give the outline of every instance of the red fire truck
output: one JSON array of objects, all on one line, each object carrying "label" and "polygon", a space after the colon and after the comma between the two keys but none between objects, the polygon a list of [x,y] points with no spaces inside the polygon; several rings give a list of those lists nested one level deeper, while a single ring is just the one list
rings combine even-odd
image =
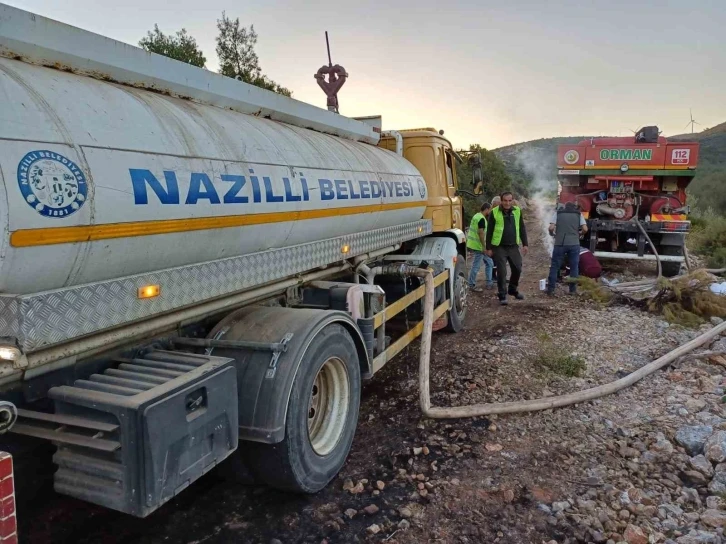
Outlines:
[{"label": "red fire truck", "polygon": [[558,146],[558,179],[561,187],[559,199],[560,203],[577,202],[588,223],[589,237],[582,242],[599,258],[655,260],[655,252],[660,257],[664,276],[675,276],[684,260],[685,235],[690,230],[689,211],[686,201],[686,189],[695,175],[699,149],[697,142],[670,141],[659,135],[658,126],[643,127],[631,137],[586,139],[576,144]]}]

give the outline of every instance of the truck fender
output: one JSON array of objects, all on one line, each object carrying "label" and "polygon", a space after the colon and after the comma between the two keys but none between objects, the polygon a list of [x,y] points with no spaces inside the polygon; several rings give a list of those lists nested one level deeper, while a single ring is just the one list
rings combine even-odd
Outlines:
[{"label": "truck fender", "polygon": [[466,253],[461,253],[456,240],[452,236],[446,235],[441,236],[430,236],[423,239],[416,247],[409,257],[409,260],[415,261],[417,255],[420,255],[422,260],[430,260],[434,257],[442,259],[445,267],[449,272],[449,283],[450,293],[453,293],[454,288],[456,261],[460,255],[465,258]]},{"label": "truck fender", "polygon": [[280,442],[284,439],[287,409],[293,383],[307,349],[315,336],[326,326],[337,323],[346,328],[355,343],[361,367],[361,374],[367,372],[369,362],[364,340],[357,325],[349,315],[340,311],[318,309],[251,306],[237,310],[223,319],[207,336],[214,339],[274,344],[279,343],[287,337],[286,350],[277,354],[269,350],[238,348],[210,348],[207,354],[234,359],[237,367],[238,385],[239,439],[272,444]]}]

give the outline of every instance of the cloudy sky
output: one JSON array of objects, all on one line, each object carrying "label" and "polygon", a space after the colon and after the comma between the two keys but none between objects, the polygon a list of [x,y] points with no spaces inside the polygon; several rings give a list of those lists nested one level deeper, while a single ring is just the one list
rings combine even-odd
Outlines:
[{"label": "cloudy sky", "polygon": [[246,25],[253,24],[259,35],[257,50],[264,73],[294,91],[294,98],[325,107],[325,97],[312,75],[326,61],[324,31],[330,31],[333,62],[343,65],[351,76],[339,95],[342,113],[351,116],[382,114],[385,129],[431,126],[443,129],[457,147],[477,143],[492,148],[527,140],[559,135],[625,135],[642,125],[658,124],[666,135],[685,132],[691,107],[701,129],[726,121],[726,0],[447,0],[402,0],[374,3],[345,0],[202,0],[2,0],[6,3],[135,45],[156,22],[167,34],[184,27],[194,36],[205,53],[209,70],[218,67],[215,52],[216,20],[223,10]]}]

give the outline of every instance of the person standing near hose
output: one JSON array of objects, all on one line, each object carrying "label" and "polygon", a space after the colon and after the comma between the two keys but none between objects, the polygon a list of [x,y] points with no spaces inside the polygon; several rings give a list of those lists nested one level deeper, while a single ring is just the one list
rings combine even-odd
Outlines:
[{"label": "person standing near hose", "polygon": [[[513,193],[504,191],[501,195],[501,204],[493,209],[489,217],[487,232],[487,255],[493,258],[497,271],[498,297],[501,305],[507,305],[507,295],[513,296],[518,300],[523,300],[524,296],[518,292],[518,285],[522,269],[522,255],[526,255],[528,251],[527,235],[520,207],[513,206]],[[507,285],[506,266],[508,262],[510,267],[510,277]],[[522,254],[519,249],[520,244],[522,248]]]},{"label": "person standing near hose", "polygon": [[490,214],[491,207],[489,203],[485,203],[481,205],[480,212],[473,216],[467,236],[467,247],[473,255],[473,260],[468,280],[470,289],[475,292],[481,292],[483,289],[476,287],[476,279],[483,260],[485,267],[486,285],[487,289],[491,289],[493,285],[492,273],[493,271],[493,261],[485,252],[487,224],[487,219]]},{"label": "person standing near hose", "polygon": [[576,294],[577,282],[579,275],[580,245],[580,231],[584,235],[587,231],[587,223],[574,202],[567,202],[564,207],[554,212],[549,225],[549,232],[554,238],[554,244],[550,270],[548,279],[547,292],[550,296],[554,295],[558,273],[566,256],[570,265],[569,286],[569,294]]}]

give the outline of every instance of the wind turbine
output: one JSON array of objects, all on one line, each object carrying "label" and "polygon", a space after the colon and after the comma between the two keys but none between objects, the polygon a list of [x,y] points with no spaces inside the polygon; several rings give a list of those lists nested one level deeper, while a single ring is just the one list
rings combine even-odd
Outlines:
[{"label": "wind turbine", "polygon": [[693,135],[694,131],[694,125],[697,124],[701,124],[696,121],[695,121],[692,115],[692,109],[689,109],[690,115],[690,122],[688,123],[687,124],[685,128],[687,128],[689,124],[690,126],[691,124],[692,133]]}]

